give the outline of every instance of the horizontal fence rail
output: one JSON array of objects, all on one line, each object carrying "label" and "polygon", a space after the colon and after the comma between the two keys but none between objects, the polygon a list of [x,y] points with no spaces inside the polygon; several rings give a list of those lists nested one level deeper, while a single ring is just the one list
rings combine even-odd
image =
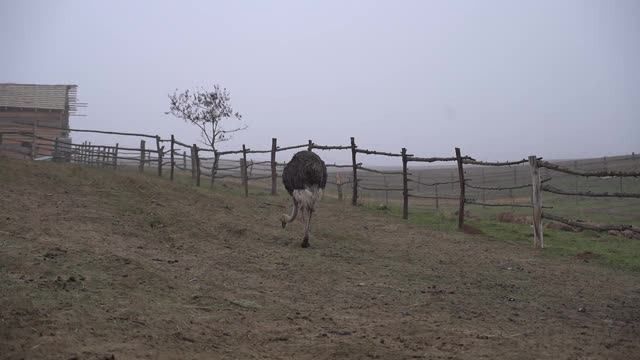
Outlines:
[{"label": "horizontal fence rail", "polygon": [[[541,211],[554,206],[542,206],[542,194],[547,193],[559,196],[639,199],[640,191],[624,191],[622,179],[640,177],[639,157],[634,154],[616,159],[604,158],[600,161],[551,163],[535,156],[516,161],[480,161],[462,154],[459,148],[455,148],[455,157],[422,157],[411,154],[404,147],[399,153],[359,148],[352,136],[349,145],[320,145],[310,140],[303,145],[279,146],[276,138],[272,138],[271,149],[252,149],[243,144],[242,149],[221,151],[217,149],[204,148],[178,140],[172,135],[166,139],[150,134],[80,129],[62,129],[66,131],[142,138],[139,147],[108,144],[75,143],[69,140],[43,137],[34,131],[8,131],[0,133],[0,150],[37,160],[48,155],[56,162],[68,162],[115,169],[122,167],[137,168],[139,172],[152,171],[175,182],[176,175],[189,178],[198,187],[203,176],[214,186],[216,180],[226,179],[240,185],[247,197],[250,182],[257,187],[271,190],[271,195],[278,195],[278,179],[287,163],[278,160],[278,153],[291,150],[344,151],[351,154],[351,163],[325,165],[332,171],[326,183],[336,188],[338,201],[344,199],[346,190],[351,190],[351,204],[356,205],[362,202],[362,197],[383,197],[385,206],[393,201],[402,203],[402,218],[409,219],[409,200],[416,205],[435,202],[436,211],[444,201],[445,207],[457,202],[458,227],[463,228],[465,217],[465,204],[486,207],[532,208],[532,221],[534,229],[534,246],[543,248],[542,218],[572,226],[599,231],[627,231],[638,232],[638,228],[631,225],[598,225],[568,219]],[[619,178],[618,191],[579,191],[577,184],[579,177],[592,178],[596,183]],[[398,158],[398,167],[385,169],[366,166],[357,158],[362,155]],[[560,188],[550,184],[550,171],[576,177],[572,191],[568,189],[566,180]],[[427,165],[420,171],[419,163],[456,163],[432,177],[424,174],[436,173]],[[510,201],[490,196],[492,192],[506,192]],[[630,162],[634,169],[620,168],[620,161]],[[269,160],[249,158],[259,154],[271,155]],[[589,168],[594,165],[603,166],[605,170]],[[492,173],[485,174],[484,168],[493,168]]]}]

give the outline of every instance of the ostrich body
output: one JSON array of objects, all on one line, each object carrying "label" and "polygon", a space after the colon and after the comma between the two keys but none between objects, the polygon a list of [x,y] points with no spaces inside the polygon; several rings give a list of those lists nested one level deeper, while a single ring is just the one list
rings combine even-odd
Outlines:
[{"label": "ostrich body", "polygon": [[309,236],[311,219],[314,209],[315,203],[321,195],[326,185],[327,179],[327,169],[325,164],[318,155],[310,151],[300,151],[294,155],[284,168],[282,177],[284,185],[288,192],[292,196],[293,204],[292,215],[282,215],[281,220],[284,229],[286,224],[294,221],[298,213],[299,208],[302,213],[302,219],[304,223],[304,237],[301,246],[305,248],[309,246]]}]

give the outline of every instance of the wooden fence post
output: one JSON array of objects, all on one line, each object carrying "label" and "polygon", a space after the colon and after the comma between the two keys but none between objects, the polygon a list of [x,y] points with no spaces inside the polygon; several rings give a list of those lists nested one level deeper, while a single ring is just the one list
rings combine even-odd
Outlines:
[{"label": "wooden fence post", "polygon": [[102,165],[102,157],[103,155],[102,146],[97,146],[96,149],[96,167],[101,167]]},{"label": "wooden fence post", "polygon": [[162,176],[163,156],[163,147],[160,146],[160,137],[158,136],[156,136],[157,153],[158,161],[158,176]]},{"label": "wooden fence post", "polygon": [[402,156],[403,170],[403,212],[402,216],[406,221],[408,218],[408,194],[409,196],[408,189],[408,174],[407,170],[408,166],[407,152],[406,148],[402,148],[402,153],[401,151]]},{"label": "wooden fence post", "polygon": [[632,160],[634,169],[637,170],[639,169],[638,162],[638,158],[635,153],[636,152],[632,152]]},{"label": "wooden fence post", "polygon": [[[245,188],[246,180],[246,164],[244,158],[240,158],[239,160],[240,166],[240,171],[241,185],[243,189]],[[245,192],[245,197],[247,197],[247,195]]]},{"label": "wooden fence post", "polygon": [[242,175],[243,179],[243,183],[244,187],[245,197],[248,197],[248,177],[247,172],[248,174],[247,167],[247,152],[245,144],[242,145],[243,156],[241,166],[241,168],[243,171]]},{"label": "wooden fence post", "polygon": [[338,200],[341,201],[343,200],[343,193],[341,177],[339,172],[337,173],[336,174],[336,181],[338,196]]},{"label": "wooden fence post", "polygon": [[191,166],[192,178],[195,182],[196,176],[196,161],[194,149],[193,145],[190,149],[191,157]]},{"label": "wooden fence post", "polygon": [[211,177],[210,186],[212,189],[214,184],[216,173],[217,175],[217,170],[219,165],[219,161],[220,155],[218,152],[219,151],[214,151],[214,161],[212,166]]},{"label": "wooden fence post", "polygon": [[312,140],[308,140],[308,151],[312,151],[313,147],[313,142]]},{"label": "wooden fence post", "polygon": [[619,177],[619,192],[622,193],[623,191],[623,177]]},{"label": "wooden fence post", "polygon": [[603,156],[603,164],[604,170],[608,170],[607,159],[606,155],[604,158]]},{"label": "wooden fence post", "polygon": [[352,158],[353,174],[352,191],[353,189],[352,196],[352,205],[355,206],[357,205],[358,197],[358,188],[357,169],[356,148],[357,148],[354,137],[350,137],[351,144]]},{"label": "wooden fence post", "polygon": [[173,183],[174,179],[175,157],[174,155],[175,147],[175,139],[173,134],[171,135],[170,154],[170,179]]},{"label": "wooden fence post", "polygon": [[542,199],[540,175],[537,157],[533,155],[529,157],[530,170],[532,179],[532,194],[533,216],[534,242],[534,246],[537,248],[543,248],[543,238],[542,215]]},{"label": "wooden fence post", "polygon": [[438,186],[436,183],[435,188],[435,202],[436,210],[440,209],[439,208]]},{"label": "wooden fence post", "polygon": [[140,145],[140,157],[139,170],[140,172],[144,172],[144,166],[146,157],[146,153],[145,148],[146,144],[145,140],[141,140]]},{"label": "wooden fence post", "polygon": [[459,214],[458,219],[458,229],[462,229],[464,222],[464,215],[465,193],[465,184],[463,167],[460,149],[456,147],[455,149],[457,162],[458,166],[458,174],[460,186]]},{"label": "wooden fence post", "polygon": [[277,193],[277,175],[276,158],[277,142],[277,138],[272,138],[271,159],[271,178],[272,182],[271,187],[271,195],[276,197]]},{"label": "wooden fence post", "polygon": [[94,151],[93,146],[90,141],[88,144],[87,150],[87,154],[88,164],[91,166],[93,164],[94,160]]},{"label": "wooden fence post", "polygon": [[195,174],[196,186],[200,186],[201,171],[200,166],[199,150],[196,144],[193,144],[193,149],[195,170]]},{"label": "wooden fence post", "polygon": [[117,169],[118,165],[118,157],[119,147],[119,143],[116,143],[114,151],[113,162],[113,168],[116,169]]}]

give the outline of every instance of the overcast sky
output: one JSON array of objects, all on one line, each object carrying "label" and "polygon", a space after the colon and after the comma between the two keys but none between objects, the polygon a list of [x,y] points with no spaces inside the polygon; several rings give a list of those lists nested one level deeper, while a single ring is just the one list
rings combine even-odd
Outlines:
[{"label": "overcast sky", "polygon": [[[249,129],[223,145],[223,149],[238,149],[243,142],[253,149],[268,149],[274,136],[282,146],[303,143],[310,139],[321,144],[348,144],[350,135],[364,148],[398,152],[403,146],[419,156],[451,156],[458,145],[467,154],[481,160],[511,160],[535,154],[549,159],[616,155],[640,151],[640,0],[597,1],[298,1],[24,1],[5,0],[0,3],[0,82],[78,85],[79,100],[90,104],[80,112],[88,116],[72,118],[72,127],[175,135],[189,144],[198,140],[198,130],[169,115],[167,94],[174,90],[219,84],[229,89],[235,109],[242,113]],[[74,134],[74,139],[111,143],[111,139]],[[323,154],[330,161],[348,160],[348,154]]]}]

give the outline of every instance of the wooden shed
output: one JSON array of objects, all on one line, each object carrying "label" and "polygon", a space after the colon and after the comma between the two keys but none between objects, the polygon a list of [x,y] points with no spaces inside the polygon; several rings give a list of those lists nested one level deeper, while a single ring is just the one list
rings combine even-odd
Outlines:
[{"label": "wooden shed", "polygon": [[28,158],[35,159],[53,154],[56,139],[63,139],[70,142],[69,133],[69,117],[75,114],[77,106],[77,85],[51,85],[0,83],[0,155],[21,158]]}]

